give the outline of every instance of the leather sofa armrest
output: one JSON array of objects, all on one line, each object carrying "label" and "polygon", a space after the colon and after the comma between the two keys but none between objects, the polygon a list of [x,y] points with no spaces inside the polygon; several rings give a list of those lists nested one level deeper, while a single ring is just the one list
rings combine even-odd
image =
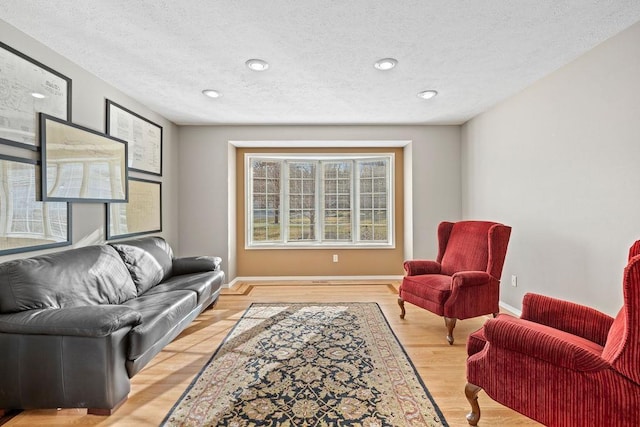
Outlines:
[{"label": "leather sofa armrest", "polygon": [[583,338],[552,328],[510,316],[503,315],[487,321],[484,326],[484,333],[489,346],[489,351],[513,351],[548,362],[554,365],[577,371],[593,371],[611,368],[610,364],[601,357],[602,347]]},{"label": "leather sofa armrest", "polygon": [[186,257],[173,259],[172,272],[174,276],[202,272],[219,270],[222,259],[220,257],[208,256],[199,256],[195,257]]},{"label": "leather sofa armrest", "polygon": [[0,333],[35,335],[56,335],[90,337],[101,337],[106,336],[119,329],[126,327],[133,327],[139,324],[142,318],[140,313],[128,307],[120,305],[97,305],[54,309],[38,309],[0,315]]},{"label": "leather sofa armrest", "polygon": [[527,293],[523,299],[523,308],[521,318],[567,332],[584,338],[603,346],[606,342],[609,331],[613,323],[613,318],[592,308],[567,301],[537,294]]},{"label": "leather sofa armrest", "polygon": [[408,260],[404,262],[404,268],[408,276],[422,275],[427,274],[440,274],[441,270],[441,266],[439,262],[428,260]]}]

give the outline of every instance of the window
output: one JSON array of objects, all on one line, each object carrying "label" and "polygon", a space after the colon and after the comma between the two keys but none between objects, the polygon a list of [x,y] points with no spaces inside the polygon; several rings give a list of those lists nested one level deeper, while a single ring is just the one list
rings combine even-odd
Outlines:
[{"label": "window", "polygon": [[333,155],[269,155],[247,154],[245,158],[248,201],[246,214],[247,222],[247,248],[308,247],[393,247],[393,154]]}]

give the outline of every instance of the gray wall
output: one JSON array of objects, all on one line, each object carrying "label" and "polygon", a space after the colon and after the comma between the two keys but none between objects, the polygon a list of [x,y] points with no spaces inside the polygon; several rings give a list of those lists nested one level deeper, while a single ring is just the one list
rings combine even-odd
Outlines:
[{"label": "gray wall", "polygon": [[[163,182],[163,232],[157,234],[164,236],[178,252],[178,209],[177,182],[178,178],[177,127],[171,123],[86,71],[0,20],[0,38],[4,43],[67,76],[72,79],[72,122],[101,132],[105,132],[105,99],[107,98],[147,118],[163,127],[163,177],[132,173],[130,175]],[[75,247],[104,242],[105,234],[105,204],[95,203],[81,204],[76,202],[72,206],[72,242]],[[0,145],[0,153],[21,157],[38,158],[38,153],[4,145]],[[37,251],[0,257],[0,261],[31,256],[50,251]]]},{"label": "gray wall", "polygon": [[[163,233],[180,255],[217,254],[224,257],[230,280],[236,276],[233,263],[235,218],[234,150],[228,140],[412,140],[405,150],[405,175],[412,178],[404,185],[409,194],[405,224],[411,231],[405,251],[408,258],[433,258],[436,252],[435,228],[440,220],[461,218],[494,219],[514,226],[503,277],[502,300],[519,309],[524,292],[538,292],[588,304],[614,315],[621,303],[621,279],[628,246],[640,235],[640,199],[636,195],[640,180],[636,170],[640,153],[640,78],[640,23],[462,126],[237,126],[178,127],[0,20],[0,40],[73,79],[73,122],[104,132],[105,98],[114,100],[164,127]],[[104,204],[77,204],[73,204],[73,245],[80,246],[104,241]],[[0,153],[36,159],[37,153],[0,145]],[[511,274],[518,275],[518,288],[509,287]],[[40,252],[1,257],[0,261],[42,253]],[[155,179],[151,176],[131,173],[135,176]]]},{"label": "gray wall", "polygon": [[233,261],[236,248],[235,235],[235,212],[228,210],[234,208],[235,188],[233,162],[228,160],[234,155],[233,147],[229,147],[229,141],[312,140],[411,140],[405,159],[405,176],[408,168],[412,169],[411,191],[405,198],[412,197],[409,206],[412,216],[413,229],[412,233],[413,247],[405,249],[408,257],[434,258],[437,252],[436,226],[443,219],[459,219],[461,214],[460,127],[455,126],[189,126],[179,128],[180,147],[179,176],[180,208],[180,246],[184,255],[208,254],[222,256],[225,260],[224,266],[230,281],[236,277]]},{"label": "gray wall", "polygon": [[[482,217],[503,221],[514,227],[503,275],[502,301],[519,309],[524,292],[535,292],[580,302],[615,315],[622,303],[621,279],[629,245],[640,237],[640,37],[640,23],[632,27],[487,112],[466,123],[462,128],[463,218]],[[518,288],[509,286],[512,273],[518,276]]]}]

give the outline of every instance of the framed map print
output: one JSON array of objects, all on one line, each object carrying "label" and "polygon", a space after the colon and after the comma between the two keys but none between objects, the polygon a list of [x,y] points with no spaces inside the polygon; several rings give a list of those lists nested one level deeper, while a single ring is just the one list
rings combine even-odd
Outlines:
[{"label": "framed map print", "polygon": [[128,162],[129,170],[162,176],[162,146],[163,128],[147,119],[107,99],[106,102],[106,124],[107,134],[111,135],[117,138],[127,141],[129,145]]},{"label": "framed map print", "polygon": [[131,177],[129,180],[129,199],[128,203],[110,203],[106,205],[107,239],[122,238],[162,231],[162,211],[161,182],[152,181]]},{"label": "framed map print", "polygon": [[38,128],[38,112],[42,112],[64,120],[71,120],[71,80],[63,75],[8,46],[0,42],[0,143],[16,146],[33,150],[38,150],[38,142],[36,136]]},{"label": "framed map print", "polygon": [[93,202],[127,202],[127,142],[120,140],[97,131],[40,113],[40,137],[43,169],[42,178],[43,200],[50,201]]},{"label": "framed map print", "polygon": [[0,155],[0,255],[30,251],[41,249],[70,245],[71,213],[70,204],[62,202],[47,202],[37,201],[40,191],[39,175],[40,169],[37,161],[9,156]]}]

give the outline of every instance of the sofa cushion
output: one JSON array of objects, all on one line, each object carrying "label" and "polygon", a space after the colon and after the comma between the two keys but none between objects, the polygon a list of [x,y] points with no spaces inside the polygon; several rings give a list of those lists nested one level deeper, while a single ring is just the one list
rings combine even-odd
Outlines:
[{"label": "sofa cushion", "polygon": [[125,265],[116,251],[109,246],[99,245],[69,250],[25,259],[19,259],[0,264],[0,312],[7,313],[34,309],[53,308],[63,308],[104,304],[120,304],[136,296],[136,288]]},{"label": "sofa cushion", "polygon": [[136,239],[110,244],[120,255],[127,267],[137,289],[137,294],[140,295],[172,274],[172,265],[173,253],[171,248],[167,242],[160,237],[147,237]]},{"label": "sofa cushion", "polygon": [[197,296],[197,304],[203,303],[206,299],[219,290],[224,280],[224,273],[219,270],[176,276],[170,278],[147,291],[144,295],[149,295],[176,290],[190,290],[196,292]]},{"label": "sofa cushion", "polygon": [[143,321],[129,332],[129,346],[127,358],[132,361],[141,355],[163,337],[179,325],[181,320],[197,307],[197,297],[195,292],[186,290],[176,290],[167,292],[140,296],[123,304],[140,313]]}]

